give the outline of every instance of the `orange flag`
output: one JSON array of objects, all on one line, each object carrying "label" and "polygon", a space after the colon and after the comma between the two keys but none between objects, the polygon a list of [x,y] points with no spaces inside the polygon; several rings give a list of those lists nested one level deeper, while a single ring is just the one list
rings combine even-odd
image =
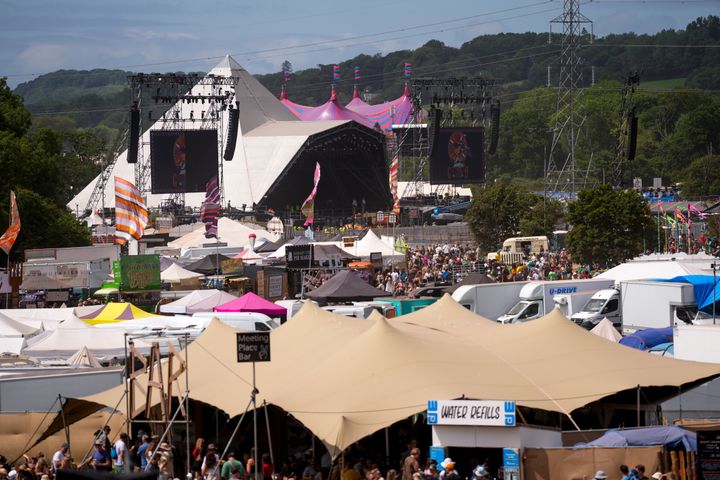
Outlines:
[{"label": "orange flag", "polygon": [[17,206],[16,197],[14,191],[10,191],[10,195],[11,205],[10,203],[11,220],[8,228],[0,238],[0,247],[8,256],[20,232],[21,224],[19,213]]}]

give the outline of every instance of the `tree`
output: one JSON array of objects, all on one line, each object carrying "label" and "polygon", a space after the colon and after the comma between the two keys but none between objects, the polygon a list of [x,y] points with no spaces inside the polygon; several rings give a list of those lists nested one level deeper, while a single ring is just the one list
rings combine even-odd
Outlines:
[{"label": "tree", "polygon": [[616,265],[642,252],[645,233],[651,228],[649,209],[644,199],[634,191],[624,190],[613,190],[609,185],[602,185],[592,189],[581,191],[576,201],[568,205],[568,220],[572,227],[567,236],[567,245],[574,260],[584,263],[599,264],[606,267]]},{"label": "tree", "polygon": [[559,202],[548,199],[545,207],[543,197],[527,192],[515,185],[508,185],[501,183],[494,183],[474,191],[472,203],[466,214],[466,219],[481,249],[488,251],[496,251],[503,240],[520,235],[551,235],[554,225],[563,217],[563,207]]}]

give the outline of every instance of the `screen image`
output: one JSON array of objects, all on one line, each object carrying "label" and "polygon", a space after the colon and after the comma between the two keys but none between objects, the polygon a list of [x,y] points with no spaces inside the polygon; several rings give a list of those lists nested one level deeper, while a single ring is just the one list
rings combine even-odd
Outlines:
[{"label": "screen image", "polygon": [[152,194],[173,193],[204,192],[208,181],[218,174],[218,146],[216,130],[156,130],[150,132]]},{"label": "screen image", "polygon": [[430,174],[431,184],[459,184],[482,183],[485,175],[484,156],[484,129],[480,127],[470,128],[464,127],[456,128],[440,128],[433,144],[433,151],[431,155]]}]

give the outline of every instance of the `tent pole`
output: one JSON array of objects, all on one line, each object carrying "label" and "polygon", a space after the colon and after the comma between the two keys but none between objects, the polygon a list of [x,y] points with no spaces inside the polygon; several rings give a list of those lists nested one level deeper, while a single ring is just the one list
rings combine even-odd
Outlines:
[{"label": "tent pole", "polygon": [[[159,445],[163,442],[170,431],[172,427],[175,420],[182,409],[182,403],[187,399],[185,398],[180,399],[178,407],[173,415],[164,431],[157,444]],[[151,465],[148,463],[148,467]],[[147,472],[147,466],[146,469]]]},{"label": "tent pole", "polygon": [[[58,399],[60,407],[60,411],[63,424],[63,427],[66,439],[66,443],[70,446],[70,440],[69,427],[66,422],[63,401],[62,396],[58,393]],[[71,453],[71,449],[68,447],[68,453]]]},{"label": "tent pole", "polygon": [[[126,396],[128,392],[124,392],[116,404],[112,413],[108,417],[100,431],[103,431],[105,426],[107,426],[112,418],[118,410],[119,405]],[[91,445],[90,448],[83,457],[81,462],[77,464],[81,464],[85,462],[89,456],[91,452],[95,445]]]},{"label": "tent pole", "polygon": [[257,391],[256,386],[256,377],[255,362],[252,362],[253,390],[252,396],[253,412],[253,426],[254,448],[253,456],[254,464],[254,480],[258,480],[258,455],[257,424],[257,412],[256,395]]},{"label": "tent pole", "polygon": [[[220,458],[223,459],[229,450],[233,440],[237,433],[241,424],[254,400],[254,398],[257,392],[254,389],[251,394],[251,398],[248,403],[246,407],[230,437]],[[217,464],[214,471],[212,473],[211,477],[214,477],[216,472],[219,467],[219,464]]]},{"label": "tent pole", "polygon": [[268,411],[267,403],[264,399],[263,403],[265,414],[266,423],[268,439],[269,451],[271,462],[273,466],[275,465],[274,458],[272,442]]},{"label": "tent pole", "polygon": [[29,448],[28,446],[30,441],[35,435],[40,428],[44,423],[46,419],[49,414],[53,409],[58,399],[56,398],[51,406],[45,414],[43,418],[38,425],[32,434],[28,438],[27,442],[23,448],[22,453],[10,463],[12,465],[24,455],[31,448],[37,444],[37,442]]},{"label": "tent pole", "polygon": [[188,347],[189,343],[189,333],[184,333],[185,351],[185,382],[186,384],[185,395],[186,439],[186,460],[187,474],[191,474],[191,467],[190,428],[189,394],[189,371],[188,355],[189,351]]},{"label": "tent pole", "polygon": [[385,427],[385,455],[386,453],[385,465],[387,466],[389,465],[390,457],[390,453],[389,432],[389,427]]},{"label": "tent pole", "polygon": [[637,425],[639,428],[640,424],[640,385],[638,385],[637,388],[636,400],[637,406]]}]

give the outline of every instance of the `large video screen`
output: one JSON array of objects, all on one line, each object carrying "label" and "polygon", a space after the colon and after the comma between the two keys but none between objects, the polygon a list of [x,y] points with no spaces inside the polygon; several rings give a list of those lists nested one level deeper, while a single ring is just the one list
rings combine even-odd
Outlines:
[{"label": "large video screen", "polygon": [[204,192],[208,181],[218,174],[218,146],[216,130],[155,130],[150,132],[152,194],[175,193]]},{"label": "large video screen", "polygon": [[484,153],[484,129],[480,127],[472,128],[461,127],[457,128],[440,128],[434,141],[430,165],[430,178],[432,184],[451,184],[458,185],[484,182],[485,176]]}]

